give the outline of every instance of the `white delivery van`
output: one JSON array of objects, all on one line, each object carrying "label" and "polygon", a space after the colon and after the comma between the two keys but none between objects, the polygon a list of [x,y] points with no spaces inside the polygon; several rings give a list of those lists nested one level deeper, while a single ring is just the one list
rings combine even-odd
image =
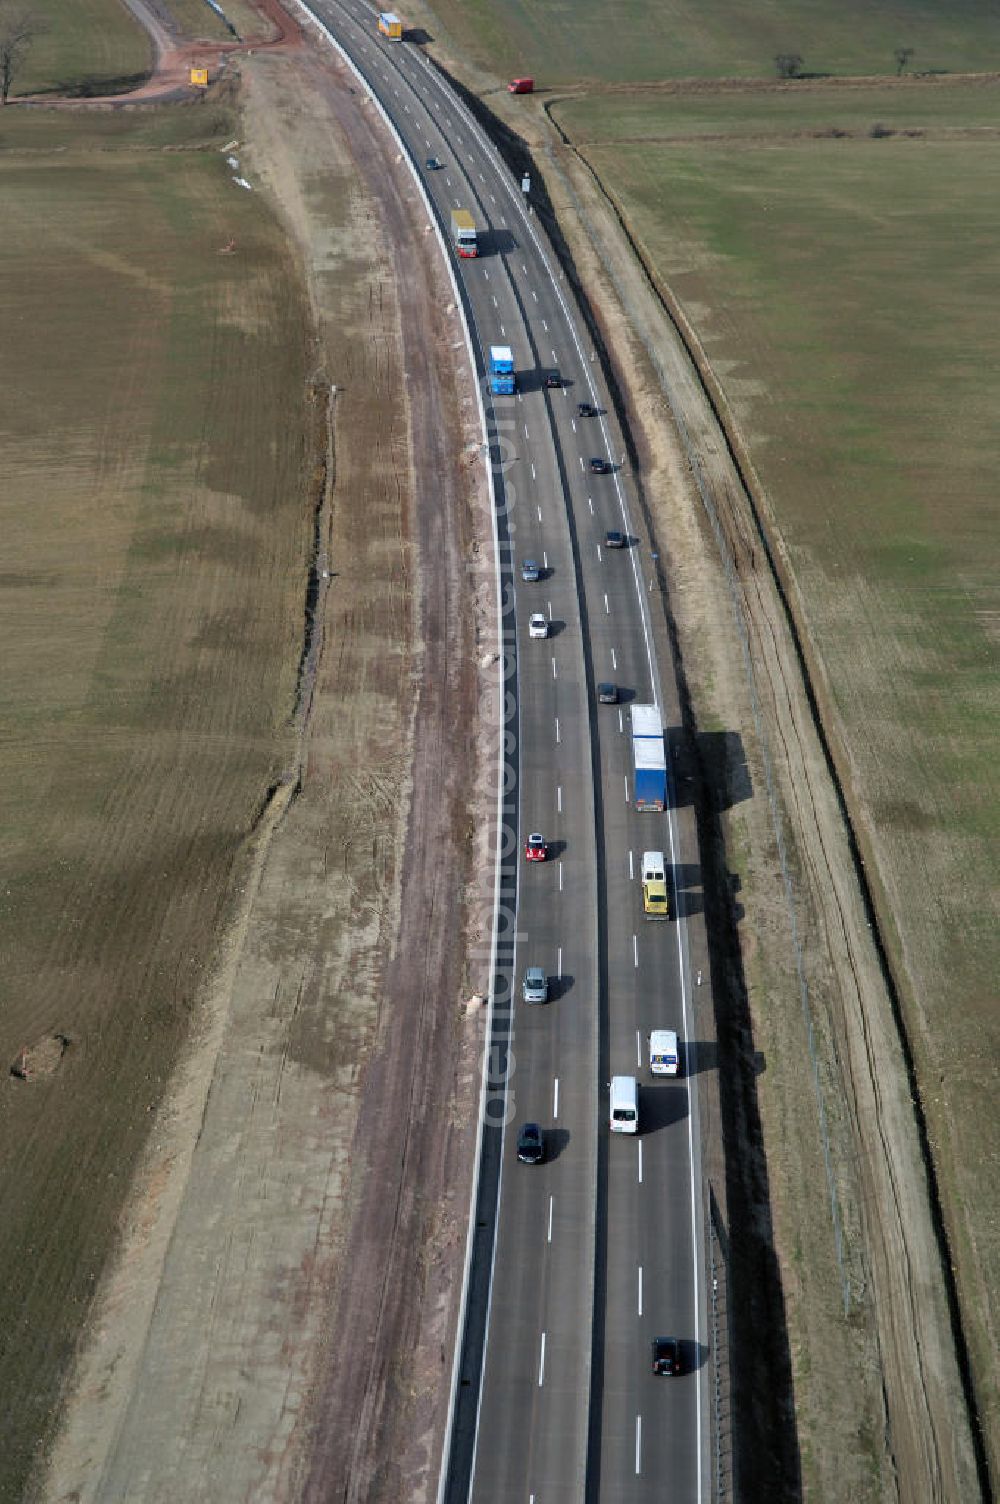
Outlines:
[{"label": "white delivery van", "polygon": [[652,1031],[649,1036],[649,1067],[652,1075],[679,1075],[678,1037],[674,1030],[661,1029]]},{"label": "white delivery van", "polygon": [[638,1084],[635,1076],[613,1076],[610,1085],[610,1128],[612,1132],[636,1133],[638,1129]]}]

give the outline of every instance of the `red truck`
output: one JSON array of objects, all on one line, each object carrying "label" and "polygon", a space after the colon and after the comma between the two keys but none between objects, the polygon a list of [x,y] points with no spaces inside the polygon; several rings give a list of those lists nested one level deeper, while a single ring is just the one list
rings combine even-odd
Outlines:
[{"label": "red truck", "polygon": [[522,78],[514,78],[508,85],[508,92],[515,94],[525,94],[532,93],[534,88],[534,82],[533,78],[527,77]]}]

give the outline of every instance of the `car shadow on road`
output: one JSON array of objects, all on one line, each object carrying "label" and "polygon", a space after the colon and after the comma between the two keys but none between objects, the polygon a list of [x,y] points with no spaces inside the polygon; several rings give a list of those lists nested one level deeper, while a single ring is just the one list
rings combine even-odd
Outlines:
[{"label": "car shadow on road", "polygon": [[681,1375],[696,1372],[702,1368],[708,1360],[709,1352],[707,1345],[691,1340],[680,1338],[679,1343],[681,1370]]},{"label": "car shadow on road", "polygon": [[548,634],[550,638],[559,637],[566,629],[566,623],[560,619],[551,619],[548,624]]},{"label": "car shadow on road", "polygon": [[[547,842],[547,853],[546,862],[551,863],[563,856],[567,849],[567,842],[560,839],[549,839]],[[537,864],[543,866],[546,864]]]},{"label": "car shadow on road", "polygon": [[668,880],[671,890],[671,914],[678,919],[685,919],[703,912],[704,902],[701,886],[702,880],[700,863],[678,863],[673,868],[668,870]]},{"label": "car shadow on road", "polygon": [[561,1128],[550,1128],[545,1131],[546,1162],[555,1162],[568,1147],[571,1136],[568,1130]]},{"label": "car shadow on road", "polygon": [[687,1092],[679,1088],[679,1083],[674,1081],[669,1084],[643,1084],[641,1091],[639,1129],[641,1136],[647,1137],[686,1118],[688,1109]]},{"label": "car shadow on road", "polygon": [[549,977],[549,1002],[555,1002],[566,996],[573,988],[575,981],[575,977],[564,973],[558,976],[554,975]]}]

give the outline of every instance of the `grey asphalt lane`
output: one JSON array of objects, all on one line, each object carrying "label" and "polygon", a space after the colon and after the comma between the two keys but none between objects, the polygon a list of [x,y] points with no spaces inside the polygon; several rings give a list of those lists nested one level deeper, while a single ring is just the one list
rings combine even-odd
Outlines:
[{"label": "grey asphalt lane", "polygon": [[[652,663],[646,600],[650,562],[629,516],[629,476],[616,468],[625,448],[551,250],[491,147],[417,47],[378,40],[372,13],[353,1],[324,0],[316,7],[364,74],[409,149],[444,227],[452,207],[468,207],[484,233],[480,258],[454,261],[481,364],[491,342],[512,345],[519,377],[519,396],[485,400],[503,441],[504,473],[497,480],[505,577],[516,593],[519,846],[504,891],[518,898],[506,1131],[486,1133],[446,1500],[658,1500],[699,1500],[708,1494],[701,1211],[696,1099],[687,1080],[653,1083],[636,1053],[654,1026],[686,1032],[683,927],[644,922],[638,880],[640,853],[651,846],[678,860],[668,815],[637,815],[632,801],[628,703],[656,699],[677,719],[673,665]],[[642,1083],[641,1132],[635,1138],[608,1133],[607,1079],[613,1071],[636,1074]],[[676,1380],[652,1378],[650,1340],[660,1333],[679,1336],[689,1371]],[[537,1168],[516,1163],[516,1129],[529,1118],[545,1128],[549,1159]],[[519,986],[525,965],[543,965],[554,982],[548,1005],[523,1005]],[[526,865],[522,841],[535,828],[553,843],[550,862]],[[596,706],[593,687],[600,678],[624,687],[624,706]],[[526,556],[549,564],[545,579],[524,585],[516,566]],[[552,619],[547,640],[527,640],[527,618],[536,609]],[[602,545],[608,527],[628,532],[629,547],[610,551]],[[617,462],[611,474],[590,473],[594,454]],[[577,419],[579,401],[597,403],[604,417]],[[554,367],[566,385],[547,390],[541,373]],[[439,172],[422,170],[430,153],[445,163]]]}]

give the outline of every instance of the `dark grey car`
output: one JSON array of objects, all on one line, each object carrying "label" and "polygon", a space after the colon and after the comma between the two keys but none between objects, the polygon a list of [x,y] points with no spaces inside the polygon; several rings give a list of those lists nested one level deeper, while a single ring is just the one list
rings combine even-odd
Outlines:
[{"label": "dark grey car", "polygon": [[541,1164],[544,1160],[544,1137],[539,1124],[527,1122],[519,1129],[517,1144],[517,1157],[519,1161],[529,1164]]},{"label": "dark grey car", "polygon": [[598,683],[597,690],[597,694],[598,702],[602,704],[615,704],[618,700],[618,692],[617,687],[614,683],[608,682]]}]

